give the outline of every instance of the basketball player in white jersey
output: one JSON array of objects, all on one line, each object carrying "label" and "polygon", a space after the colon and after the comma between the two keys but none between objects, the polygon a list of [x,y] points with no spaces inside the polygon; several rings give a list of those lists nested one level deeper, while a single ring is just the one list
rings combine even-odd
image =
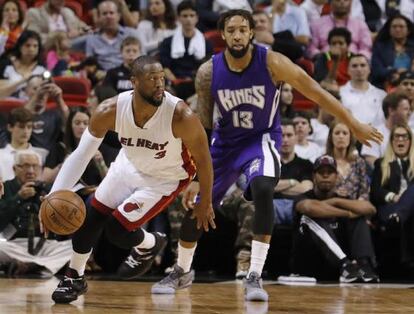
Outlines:
[{"label": "basketball player in white jersey", "polygon": [[104,230],[110,239],[118,246],[124,248],[132,248],[131,253],[118,270],[118,275],[123,278],[130,279],[143,274],[149,269],[156,255],[166,244],[166,236],[159,233],[149,233],[139,227],[166,208],[191,180],[196,173],[201,187],[201,199],[193,213],[198,228],[202,227],[207,231],[210,225],[215,228],[211,194],[213,177],[212,167],[206,134],[198,118],[181,99],[175,97],[165,91],[165,75],[161,64],[151,57],[141,56],[133,62],[131,81],[135,90],[125,92],[103,102],[92,115],[89,126],[85,131],[76,150],[66,159],[50,192],[72,188],[80,178],[87,165],[96,152],[108,130],[116,131],[122,147],[115,161],[111,164],[108,173],[97,189],[83,225],[73,236],[73,254],[65,276],[51,296],[56,303],[68,303],[77,299],[79,295],[86,292],[87,286],[84,276],[85,265],[98,238]]}]

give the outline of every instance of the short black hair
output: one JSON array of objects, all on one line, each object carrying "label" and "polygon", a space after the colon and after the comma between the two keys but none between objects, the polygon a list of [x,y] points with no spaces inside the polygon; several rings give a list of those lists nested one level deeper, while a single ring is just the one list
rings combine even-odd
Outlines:
[{"label": "short black hair", "polygon": [[196,12],[197,14],[197,9],[194,3],[190,0],[185,0],[181,2],[180,2],[178,6],[177,7],[177,15],[180,15],[181,12],[189,9]]},{"label": "short black hair", "polygon": [[282,118],[281,121],[281,126],[292,126],[295,130],[295,127],[292,119],[286,118]]},{"label": "short black hair", "polygon": [[144,68],[147,64],[151,64],[160,63],[155,57],[146,55],[142,55],[135,59],[132,65],[132,70],[131,72],[132,76],[136,77],[144,73]]},{"label": "short black hair", "polygon": [[351,60],[355,58],[364,58],[367,62],[370,67],[370,62],[368,58],[363,54],[359,53],[356,54],[351,54],[348,61],[349,64]]},{"label": "short black hair", "polygon": [[246,10],[236,9],[234,10],[230,10],[225,12],[220,15],[217,25],[220,31],[224,31],[226,21],[231,18],[235,16],[240,16],[247,20],[249,24],[250,29],[254,29],[255,24],[251,13]]},{"label": "short black hair", "polygon": [[350,45],[352,40],[352,36],[351,32],[347,29],[342,27],[336,27],[331,30],[328,35],[328,43],[330,43],[331,39],[334,37],[343,37],[345,40],[348,46]]},{"label": "short black hair", "polygon": [[389,110],[391,107],[394,111],[395,110],[399,107],[398,106],[402,100],[407,100],[409,103],[409,99],[408,97],[405,93],[399,92],[395,92],[388,94],[383,100],[382,107],[385,118],[387,119],[389,115]]}]

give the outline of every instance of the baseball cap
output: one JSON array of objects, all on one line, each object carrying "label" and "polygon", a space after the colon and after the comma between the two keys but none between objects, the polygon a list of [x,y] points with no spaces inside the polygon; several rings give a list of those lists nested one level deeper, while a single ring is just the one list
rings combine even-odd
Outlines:
[{"label": "baseball cap", "polygon": [[409,80],[414,80],[414,72],[410,71],[406,71],[402,73],[401,72],[399,80],[399,84],[403,81],[408,79]]},{"label": "baseball cap", "polygon": [[335,160],[332,156],[326,155],[324,155],[319,157],[315,160],[313,170],[316,171],[320,168],[324,166],[326,166],[330,167],[337,172],[337,165]]}]

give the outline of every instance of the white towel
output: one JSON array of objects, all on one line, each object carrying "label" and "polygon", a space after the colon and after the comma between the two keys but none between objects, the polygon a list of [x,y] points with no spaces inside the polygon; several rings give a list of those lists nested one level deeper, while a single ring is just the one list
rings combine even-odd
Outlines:
[{"label": "white towel", "polygon": [[[206,44],[204,36],[198,29],[195,29],[195,35],[191,38],[188,49],[188,55],[194,55],[197,60],[203,59],[206,55]],[[183,57],[185,53],[185,49],[184,38],[181,26],[178,26],[174,33],[172,40],[171,47],[171,58],[176,59]]]}]

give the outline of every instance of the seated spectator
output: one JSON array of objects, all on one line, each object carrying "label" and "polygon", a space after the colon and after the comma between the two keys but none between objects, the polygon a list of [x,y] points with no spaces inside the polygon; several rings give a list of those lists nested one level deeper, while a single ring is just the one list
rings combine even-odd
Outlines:
[{"label": "seated spectator", "polygon": [[338,178],[336,186],[336,194],[344,198],[356,200],[369,200],[369,185],[365,160],[358,155],[355,144],[355,139],[349,129],[344,123],[334,122],[330,127],[328,139],[326,145],[326,154],[333,157],[336,161]]},{"label": "seated spectator", "polygon": [[100,28],[95,34],[88,35],[86,41],[86,57],[94,57],[97,59],[98,63],[103,70],[107,71],[122,64],[121,45],[122,41],[127,37],[131,36],[134,37],[138,37],[138,33],[133,28],[124,27],[119,24],[121,16],[117,4],[116,0],[105,0],[99,4],[97,9]]},{"label": "seated spectator", "polygon": [[34,152],[30,150],[23,150],[17,152],[15,156],[14,169],[16,177],[4,183],[4,195],[0,202],[0,234],[3,238],[0,242],[0,263],[8,265],[7,272],[9,276],[16,276],[30,274],[40,274],[45,277],[50,277],[58,272],[70,260],[72,244],[70,240],[56,241],[54,234],[50,234],[47,240],[40,233],[38,219],[38,213],[41,201],[39,196],[45,196],[51,188],[40,181],[41,165],[40,157]]},{"label": "seated spectator", "polygon": [[[63,143],[59,143],[51,152],[48,156],[45,163],[43,173],[43,181],[49,183],[53,183],[58,173],[63,162],[68,155],[75,150],[85,129],[89,126],[90,114],[87,108],[83,107],[72,107],[69,116],[67,120]],[[98,186],[107,173],[108,169],[103,158],[102,153],[98,150],[94,157],[88,165],[79,182],[88,189],[87,193],[92,192],[93,188]]]},{"label": "seated spectator", "polygon": [[27,82],[31,76],[41,74],[46,70],[41,61],[42,55],[42,46],[40,38],[36,32],[25,30],[18,39],[13,51],[11,51],[10,56],[1,61],[0,62],[0,88],[5,96],[11,96],[23,99],[27,98],[24,91]]},{"label": "seated spectator", "polygon": [[308,52],[310,57],[313,58],[318,54],[325,51],[328,51],[329,47],[328,42],[328,35],[331,30],[336,27],[345,27],[352,35],[352,40],[349,49],[351,52],[364,54],[367,58],[371,58],[371,52],[372,44],[371,35],[367,25],[363,20],[351,17],[350,14],[351,4],[352,0],[332,0],[331,3],[332,13],[329,15],[323,16],[319,19],[314,21],[310,24],[311,32],[311,41]]},{"label": "seated spectator", "polygon": [[300,157],[314,162],[316,158],[322,155],[324,151],[315,143],[308,140],[310,134],[311,135],[313,131],[311,126],[310,119],[310,114],[306,112],[296,112],[293,121],[295,127],[295,131],[297,136],[297,142],[295,146],[295,153]]},{"label": "seated spectator", "polygon": [[287,83],[283,83],[281,90],[279,105],[281,115],[285,118],[291,119],[294,117],[293,98],[293,89],[291,85]]},{"label": "seated spectator", "polygon": [[[319,19],[321,16],[330,14],[331,9],[329,3],[331,1],[325,0],[304,0],[300,5],[303,10],[304,8],[309,23],[311,23],[315,20]],[[367,18],[364,16],[364,12],[363,5],[360,0],[353,0],[351,6],[351,10],[350,17],[359,19],[363,20]]]},{"label": "seated spectator", "polygon": [[364,123],[371,124],[377,127],[383,123],[384,117],[381,106],[383,100],[386,95],[385,91],[374,86],[368,81],[369,76],[371,71],[369,62],[365,56],[360,54],[357,54],[350,57],[349,61],[348,70],[351,80],[340,88],[339,92],[343,106],[349,110],[358,120]]},{"label": "seated spectator", "polygon": [[293,201],[296,196],[300,195],[313,188],[312,177],[312,163],[308,160],[298,157],[295,153],[295,145],[297,140],[295,128],[293,121],[282,119],[282,143],[280,151],[281,169],[280,179],[275,189],[274,200],[274,204],[276,224],[280,224],[291,225],[293,222]]},{"label": "seated spectator", "polygon": [[27,13],[27,28],[38,33],[41,36],[43,45],[46,41],[49,33],[57,31],[62,31],[67,33],[69,38],[74,38],[86,34],[90,29],[90,27],[77,17],[71,9],[64,7],[65,1],[63,0],[47,0],[42,6],[30,8]]},{"label": "seated spectator", "polygon": [[5,148],[0,149],[0,177],[5,181],[14,179],[14,172],[13,168],[15,155],[18,151],[30,149],[38,153],[41,158],[41,164],[43,165],[48,152],[47,150],[41,148],[33,147],[29,142],[32,133],[33,125],[33,114],[28,110],[24,108],[15,108],[9,113],[8,118],[7,128],[10,134],[10,141]]},{"label": "seated spectator", "polygon": [[[400,124],[408,124],[412,110],[408,97],[404,94],[395,92],[388,95],[383,99],[382,108],[385,119],[384,123],[378,126],[377,128],[383,135],[385,139],[389,138],[391,130],[395,125]],[[361,154],[366,160],[371,167],[373,167],[375,160],[384,156],[385,151],[387,142],[383,140],[381,144],[371,142],[371,147],[363,145],[361,150]]]},{"label": "seated spectator", "polygon": [[[132,84],[130,80],[131,74],[131,66],[134,60],[141,55],[141,51],[140,44],[137,38],[133,37],[128,37],[123,40],[121,47],[121,51],[123,62],[120,66],[109,70],[106,74],[104,81],[99,89],[106,89],[108,94],[112,93],[114,96],[122,92],[133,89]],[[107,89],[111,89],[110,93]],[[100,99],[100,103],[103,99]],[[101,93],[102,91],[96,92]]]},{"label": "seated spectator", "polygon": [[[414,71],[405,71],[407,72],[403,72],[400,76],[399,85],[398,83],[397,91],[401,92],[406,94],[410,101],[412,112],[414,109]],[[408,124],[413,130],[414,127],[414,115],[411,115]]]},{"label": "seated spectator", "polygon": [[299,43],[305,47],[309,44],[310,38],[310,31],[308,22],[305,11],[300,7],[291,4],[287,1],[283,0],[272,0],[272,5],[265,12],[271,13],[272,21],[272,33],[277,34],[283,32],[289,32],[293,37],[295,41]]},{"label": "seated spectator", "polygon": [[400,15],[396,15],[388,20],[387,22],[379,32],[374,43],[372,58],[372,83],[379,88],[384,88],[386,84],[396,85],[397,82],[401,73],[411,68],[411,64],[414,57],[414,24],[404,16]]},{"label": "seated spectator", "polygon": [[5,52],[9,52],[13,48],[17,42],[17,40],[22,32],[24,27],[24,22],[25,18],[24,13],[22,10],[20,2],[17,0],[5,0],[0,9],[0,56]]},{"label": "seated spectator", "polygon": [[80,58],[72,53],[70,49],[70,41],[68,37],[66,32],[58,31],[51,34],[48,39],[45,46],[47,53],[46,60],[46,64],[49,71],[51,71],[53,76],[58,76],[71,75],[70,69],[80,64]]},{"label": "seated spectator", "polygon": [[412,244],[414,200],[414,149],[412,133],[411,129],[405,125],[397,125],[392,128],[384,157],[379,159],[375,162],[375,166],[371,183],[371,200],[377,208],[377,214],[380,224],[389,227],[395,227],[399,230],[401,247],[401,261],[406,264],[411,263],[411,268],[413,267],[414,257],[414,252]]},{"label": "seated spectator", "polygon": [[305,193],[295,204],[294,208],[300,215],[300,232],[302,237],[308,238],[319,248],[321,252],[332,265],[341,269],[340,282],[379,282],[379,278],[373,268],[375,257],[374,249],[369,228],[365,216],[375,214],[375,208],[368,200],[352,200],[340,197],[335,192],[335,188],[338,174],[335,160],[331,156],[325,155],[318,158],[314,163],[313,181],[314,185],[313,189]]},{"label": "seated spectator", "polygon": [[[26,92],[29,97],[29,99],[25,106],[33,115],[33,129],[30,141],[33,146],[43,148],[49,151],[55,146],[62,133],[66,121],[69,114],[69,109],[62,97],[62,90],[56,84],[46,81],[44,81],[42,77],[36,76],[31,78],[27,85]],[[56,104],[57,109],[46,110],[48,98]]]},{"label": "seated spectator", "polygon": [[348,71],[348,66],[350,58],[352,54],[349,50],[349,46],[351,42],[351,33],[345,28],[334,28],[328,34],[329,51],[320,54],[315,57],[314,66],[315,64],[314,77],[316,81],[320,82],[321,86],[332,92],[339,93],[339,87],[342,86],[348,82],[350,78]]},{"label": "seated spectator", "polygon": [[414,2],[410,0],[391,1],[383,0],[375,0],[381,10],[382,24],[385,24],[386,20],[398,14],[402,15],[406,17],[414,23]]},{"label": "seated spectator", "polygon": [[195,93],[194,80],[196,72],[201,63],[207,59],[213,52],[212,44],[204,38],[204,36],[196,27],[198,19],[197,13],[194,5],[190,0],[179,3],[177,10],[178,20],[180,24],[175,31],[173,36],[166,38],[161,44],[159,48],[161,65],[163,65],[166,77],[171,83],[176,95],[180,98],[186,99]]},{"label": "seated spectator", "polygon": [[316,118],[311,118],[311,127],[313,132],[308,136],[308,140],[317,144],[322,152],[325,150],[329,132],[329,127],[332,122],[334,117],[328,113],[318,106],[316,106],[314,110]]},{"label": "seated spectator", "polygon": [[168,0],[150,0],[146,14],[145,19],[139,22],[137,29],[140,42],[143,54],[156,55],[160,52],[158,49],[161,42],[166,38],[173,35],[176,28],[177,27],[176,22],[175,12],[170,1]]},{"label": "seated spectator", "polygon": [[[138,24],[140,15],[140,1],[134,0],[116,0],[119,10],[121,14],[121,21],[122,25],[127,27],[136,28]],[[100,28],[98,15],[97,8],[103,0],[92,0],[92,8],[90,11],[94,25]]]}]

